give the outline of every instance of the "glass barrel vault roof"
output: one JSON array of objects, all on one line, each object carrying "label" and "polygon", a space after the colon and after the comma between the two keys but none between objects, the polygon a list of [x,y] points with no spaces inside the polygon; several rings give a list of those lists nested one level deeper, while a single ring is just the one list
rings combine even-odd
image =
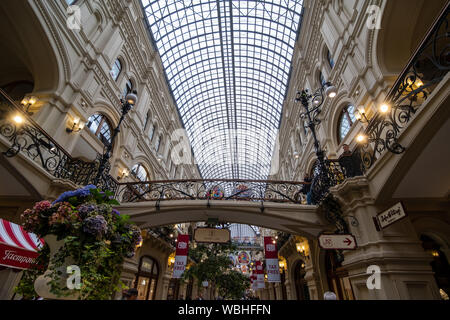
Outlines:
[{"label": "glass barrel vault roof", "polygon": [[192,146],[195,158],[203,178],[250,179],[266,179],[269,172],[285,94],[288,83],[293,50],[300,23],[303,0],[293,1],[160,1],[141,0],[153,40],[159,52],[168,81]]}]

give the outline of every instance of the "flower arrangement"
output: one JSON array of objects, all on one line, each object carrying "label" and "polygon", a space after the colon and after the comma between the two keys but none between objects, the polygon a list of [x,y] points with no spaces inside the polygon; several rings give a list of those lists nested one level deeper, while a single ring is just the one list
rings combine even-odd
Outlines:
[{"label": "flower arrangement", "polygon": [[[112,196],[111,192],[107,191],[103,192],[91,184],[83,188],[73,191],[64,192],[54,202],[42,201],[35,204],[32,209],[25,210],[21,216],[24,229],[41,237],[54,234],[58,240],[63,240],[64,244],[51,259],[50,264],[52,271],[50,284],[52,293],[59,296],[66,296],[73,293],[67,288],[63,288],[58,284],[61,276],[57,270],[63,265],[65,260],[70,257],[75,265],[79,266],[81,273],[81,287],[79,291],[81,299],[111,299],[114,292],[120,289],[120,273],[124,258],[133,256],[137,245],[142,241],[140,229],[129,221],[129,216],[121,214],[111,206],[120,204]],[[26,283],[20,283],[16,291],[20,293],[25,293]],[[22,278],[22,281],[31,281],[33,277],[28,274]],[[26,272],[32,273],[35,279],[39,272],[35,269]],[[47,259],[49,259],[48,250],[41,250],[42,255],[46,254]],[[30,295],[29,287],[27,294]]]}]

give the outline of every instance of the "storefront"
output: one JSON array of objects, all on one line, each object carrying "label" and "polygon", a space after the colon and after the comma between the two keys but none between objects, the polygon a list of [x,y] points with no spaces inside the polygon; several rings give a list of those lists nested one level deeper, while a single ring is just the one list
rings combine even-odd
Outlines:
[{"label": "storefront", "polygon": [[156,291],[158,280],[159,272],[159,268],[156,260],[149,256],[143,256],[140,260],[138,271],[136,278],[134,282],[133,287],[138,290],[138,300],[155,300]]},{"label": "storefront", "polygon": [[14,289],[20,280],[22,274],[21,270],[28,269],[33,264],[38,255],[38,250],[43,246],[44,242],[35,235],[27,232],[20,226],[0,218],[0,300],[5,299],[12,299],[14,296]]}]

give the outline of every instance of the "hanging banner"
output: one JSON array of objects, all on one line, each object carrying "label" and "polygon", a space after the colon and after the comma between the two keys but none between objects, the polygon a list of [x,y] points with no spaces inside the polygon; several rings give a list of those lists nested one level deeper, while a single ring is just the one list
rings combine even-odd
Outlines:
[{"label": "hanging banner", "polygon": [[252,270],[251,278],[250,276],[251,284],[251,289],[256,291],[257,289],[257,277],[254,270],[253,272]]},{"label": "hanging banner", "polygon": [[183,235],[179,234],[178,237],[175,260],[173,270],[173,278],[181,278],[182,275],[186,267],[187,262],[188,248],[189,239],[189,235]]},{"label": "hanging banner", "polygon": [[267,274],[268,282],[281,282],[279,270],[279,265],[278,254],[277,250],[276,243],[273,243],[273,241],[272,237],[264,237],[264,244],[266,263]]},{"label": "hanging banner", "polygon": [[264,275],[264,271],[263,266],[261,261],[257,261],[255,262],[256,270],[256,289],[260,289],[265,288]]}]

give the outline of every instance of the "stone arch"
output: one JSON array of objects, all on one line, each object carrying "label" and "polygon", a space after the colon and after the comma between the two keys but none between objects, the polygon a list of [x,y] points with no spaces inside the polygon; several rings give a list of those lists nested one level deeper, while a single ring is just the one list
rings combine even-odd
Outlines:
[{"label": "stone arch", "polygon": [[[295,300],[299,300],[296,284],[296,271],[298,267],[303,263],[306,267],[306,262],[304,258],[300,256],[298,256],[290,262],[290,266],[288,268],[288,272],[289,282],[291,286],[291,298],[294,298]],[[307,290],[309,288],[308,287],[305,279],[305,284]]]},{"label": "stone arch", "polygon": [[[328,136],[333,138],[329,140],[331,140],[333,146],[334,152],[338,153],[338,149],[345,139],[339,141],[338,133],[338,129],[339,123],[342,113],[342,111],[346,106],[351,105],[356,106],[352,100],[348,97],[347,92],[343,91],[344,92],[340,92],[333,102],[333,111],[330,116],[328,120],[327,127]],[[355,122],[352,126],[356,126]]]},{"label": "stone arch", "polygon": [[[450,250],[450,225],[442,220],[430,217],[421,217],[421,218],[414,220],[413,223],[415,229],[418,236],[424,234],[435,240],[438,243],[442,245],[445,249]],[[447,258],[450,259],[450,257]]]},{"label": "stone arch", "polygon": [[406,0],[398,0],[396,1],[386,1],[382,10],[381,28],[375,31],[374,47],[373,50],[375,56],[375,60],[380,69],[381,73],[386,77],[395,76],[400,73],[414,52],[445,5],[447,1],[445,0],[428,1],[424,0],[417,0],[414,6],[410,5],[410,1]]},{"label": "stone arch", "polygon": [[34,83],[33,92],[55,92],[59,89],[64,86],[70,74],[70,64],[66,52],[58,35],[55,31],[52,21],[45,14],[45,10],[41,9],[42,4],[38,2],[27,3],[24,5],[18,2],[7,3],[3,2],[0,5],[0,11],[3,18],[0,23],[0,36],[3,42],[9,44],[3,47],[0,53],[0,86],[16,81],[21,81],[26,80]]},{"label": "stone arch", "polygon": [[[111,130],[114,130],[118,123],[120,118],[120,115],[116,108],[113,107],[110,103],[103,99],[99,99],[94,102],[94,106],[91,110],[87,118],[96,113],[100,113],[106,116],[109,121],[111,126]],[[121,129],[115,140],[114,144],[113,155],[117,154],[119,150],[124,143],[125,139],[125,134],[126,130],[122,124]]]},{"label": "stone arch", "polygon": [[149,175],[148,180],[154,180],[155,178],[155,172],[153,167],[151,163],[148,159],[144,154],[140,154],[135,157],[134,156],[130,170],[136,164],[140,163],[144,165],[144,167]]}]

